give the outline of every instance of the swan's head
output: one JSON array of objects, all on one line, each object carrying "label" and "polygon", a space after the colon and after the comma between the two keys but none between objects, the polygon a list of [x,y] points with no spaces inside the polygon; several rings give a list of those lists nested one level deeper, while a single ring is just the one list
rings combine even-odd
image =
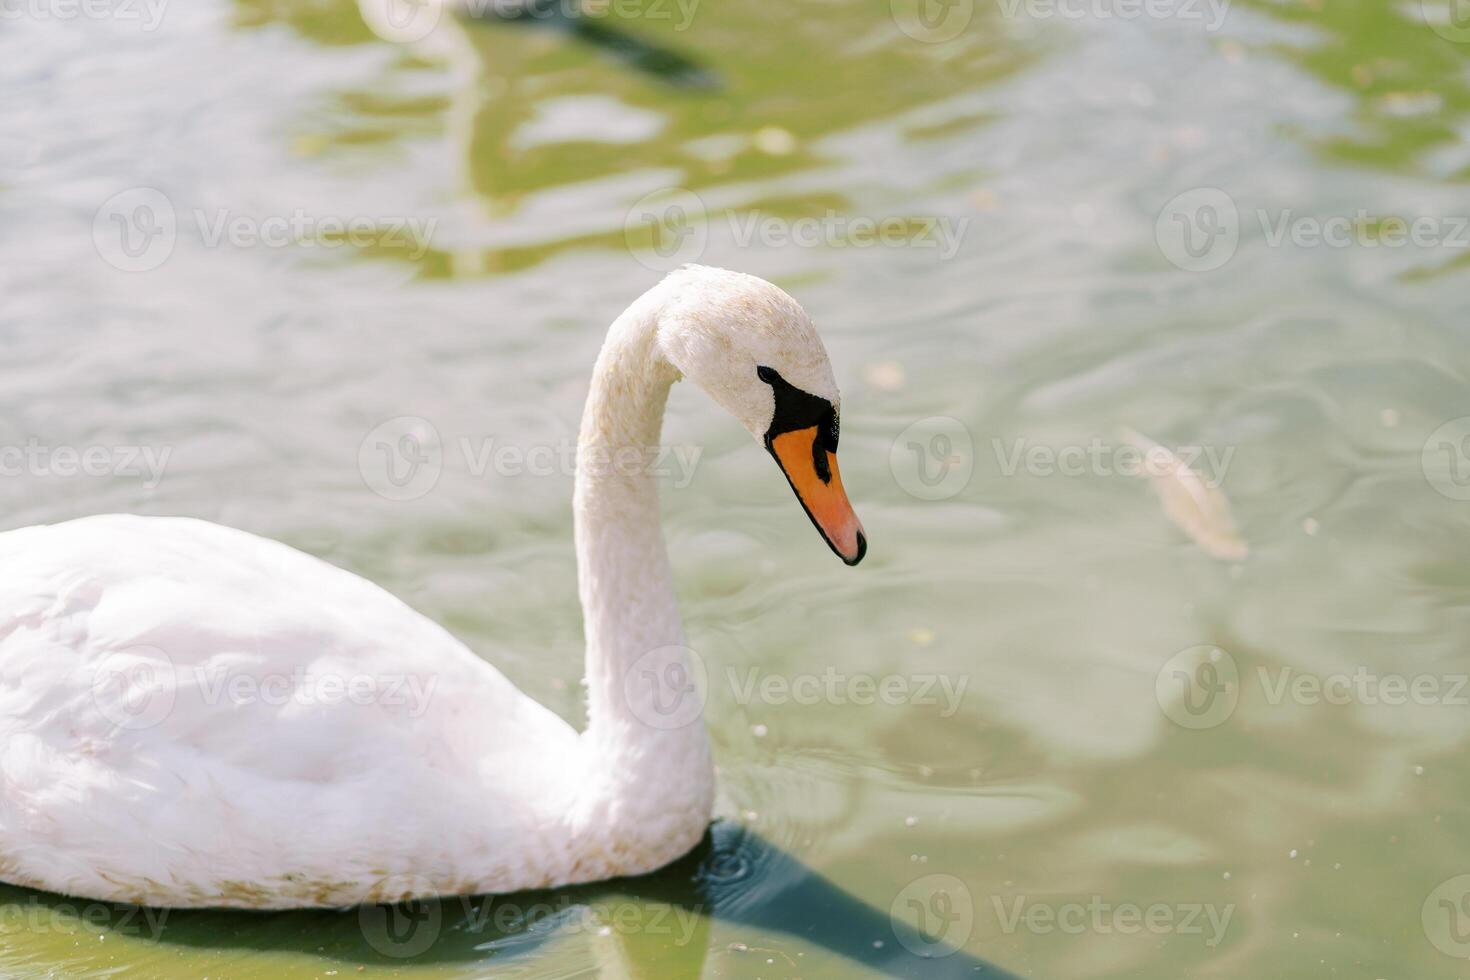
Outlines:
[{"label": "swan's head", "polygon": [[807,314],[788,293],[757,277],[700,266],[688,266],[670,275],[663,284],[658,339],[665,358],[734,416],[765,446],[781,468],[804,509],[835,553],[851,566],[859,563],[867,550],[864,533],[843,488],[836,455],[839,434],[840,398],[826,351]]}]

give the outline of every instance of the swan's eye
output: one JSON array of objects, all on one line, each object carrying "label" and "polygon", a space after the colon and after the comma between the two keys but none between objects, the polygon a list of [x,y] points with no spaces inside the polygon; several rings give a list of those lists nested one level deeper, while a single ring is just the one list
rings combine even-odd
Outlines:
[{"label": "swan's eye", "polygon": [[818,439],[835,451],[837,432],[836,412],[832,402],[797,387],[785,380],[777,370],[767,366],[757,366],[757,377],[772,387],[775,400],[775,410],[770,435],[818,426]]}]

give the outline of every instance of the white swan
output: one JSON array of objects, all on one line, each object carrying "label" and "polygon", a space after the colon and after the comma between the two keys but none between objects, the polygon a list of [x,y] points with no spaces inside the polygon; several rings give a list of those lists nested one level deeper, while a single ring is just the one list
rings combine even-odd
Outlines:
[{"label": "white swan", "polygon": [[707,737],[689,688],[690,670],[658,520],[656,485],[639,461],[658,443],[667,392],[682,375],[694,381],[765,443],[830,546],[851,565],[863,558],[866,539],[844,493],[836,462],[838,393],[824,348],[803,310],[786,293],[759,278],[688,266],[644,294],[613,324],[597,362],[580,432],[574,504],[580,595],[585,617],[589,722],[583,734],[528,697],[444,630],[362,578],[272,541],[193,519],[100,516],[0,533],[0,879],[57,892],[154,906],[317,907],[460,893],[497,893],[650,872],[697,844],[711,819],[714,781]]}]

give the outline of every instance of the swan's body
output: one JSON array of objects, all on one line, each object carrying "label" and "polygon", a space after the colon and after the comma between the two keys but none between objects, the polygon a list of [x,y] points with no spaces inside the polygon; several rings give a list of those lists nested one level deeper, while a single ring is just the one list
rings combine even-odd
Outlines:
[{"label": "swan's body", "polygon": [[[580,763],[576,732],[524,694],[444,631],[368,581],[272,541],[196,520],[102,516],[0,535],[0,672],[0,877],[61,892],[147,904],[346,905],[374,898],[378,880],[411,873],[441,892],[526,887],[572,875],[572,829],[556,829],[572,803],[557,777]],[[325,703],[324,678],[368,678],[374,697]]]},{"label": "swan's body", "polygon": [[[574,501],[581,598],[586,619],[589,725],[583,734],[531,699],[442,629],[375,585],[276,542],[190,519],[103,516],[0,534],[0,879],[92,898],[166,906],[329,907],[436,894],[507,892],[652,871],[689,850],[703,835],[711,815],[715,783],[702,719],[669,712],[690,676],[657,517],[657,488],[642,468],[581,466]],[[807,436],[806,414],[837,403],[821,344],[793,300],[760,279],[691,267],[650,291],[614,324],[597,366],[578,445],[582,461],[656,446],[668,388],[683,372],[767,441],[815,522],[846,561],[856,562],[865,547],[834,470],[818,483],[810,471],[826,436]]]}]

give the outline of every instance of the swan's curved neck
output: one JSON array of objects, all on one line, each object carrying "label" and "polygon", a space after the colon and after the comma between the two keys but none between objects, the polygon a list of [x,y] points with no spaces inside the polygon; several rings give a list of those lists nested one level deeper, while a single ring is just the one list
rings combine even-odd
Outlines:
[{"label": "swan's curved neck", "polygon": [[657,797],[668,807],[667,787],[681,783],[707,806],[713,780],[706,734],[693,683],[660,526],[658,492],[652,472],[669,388],[679,375],[658,348],[658,301],[647,295],[613,323],[596,365],[579,435],[574,514],[580,597],[585,617],[589,724],[584,737],[597,775],[612,776],[620,796],[630,801],[658,786]]}]

